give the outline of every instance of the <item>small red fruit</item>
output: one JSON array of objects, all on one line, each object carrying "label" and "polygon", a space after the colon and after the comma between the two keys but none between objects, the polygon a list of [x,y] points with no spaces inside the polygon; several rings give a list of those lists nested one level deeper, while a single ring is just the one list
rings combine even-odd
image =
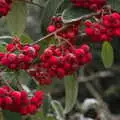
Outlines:
[{"label": "small red fruit", "polygon": [[56,27],[53,25],[49,25],[47,29],[48,32],[51,33],[55,31],[56,31]]}]

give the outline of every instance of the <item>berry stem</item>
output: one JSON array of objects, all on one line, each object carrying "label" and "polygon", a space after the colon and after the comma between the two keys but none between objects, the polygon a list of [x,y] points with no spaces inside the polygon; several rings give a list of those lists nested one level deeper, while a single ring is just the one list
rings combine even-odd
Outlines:
[{"label": "berry stem", "polygon": [[91,93],[99,102],[101,106],[100,110],[104,115],[106,120],[109,120],[111,118],[111,114],[108,108],[108,107],[99,94],[96,90],[92,85],[91,83],[86,83],[86,86]]},{"label": "berry stem", "polygon": [[63,40],[70,46],[74,49],[75,49],[73,45],[70,43],[68,39],[63,38],[59,36],[56,37],[61,38],[59,39]]}]

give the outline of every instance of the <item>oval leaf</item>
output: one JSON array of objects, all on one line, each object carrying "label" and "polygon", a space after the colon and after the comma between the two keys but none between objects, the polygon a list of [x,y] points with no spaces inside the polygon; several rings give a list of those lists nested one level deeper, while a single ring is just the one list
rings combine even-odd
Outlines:
[{"label": "oval leaf", "polygon": [[67,1],[65,0],[61,2],[58,7],[56,13],[61,14],[64,10],[65,9],[69,7],[70,5],[71,7],[71,2],[68,0]]},{"label": "oval leaf", "polygon": [[75,78],[75,76],[71,75],[73,76],[67,76],[64,78],[65,84],[65,108],[64,113],[67,113],[71,111],[75,104],[77,99],[78,91],[78,82]]},{"label": "oval leaf", "polygon": [[91,13],[91,11],[87,9],[83,8],[74,7],[70,7],[66,9],[65,9],[62,14],[62,19],[64,23],[68,23],[80,20],[84,18],[89,14]]},{"label": "oval leaf", "polygon": [[29,35],[27,34],[22,34],[20,37],[22,45],[23,44],[29,44],[33,42],[33,41]]},{"label": "oval leaf", "polygon": [[15,1],[12,6],[12,9],[7,16],[7,19],[6,17],[8,27],[11,33],[11,34],[19,36],[24,32],[26,20],[27,12],[26,4],[23,2],[19,1]]},{"label": "oval leaf", "polygon": [[112,8],[113,9],[119,12],[120,12],[120,0],[108,0],[108,4],[110,4]]},{"label": "oval leaf", "polygon": [[105,67],[106,68],[110,68],[112,65],[114,60],[114,56],[113,49],[110,43],[108,42],[104,42],[102,48],[101,56],[102,58],[103,63]]},{"label": "oval leaf", "polygon": [[4,42],[0,43],[0,52],[6,52],[6,43],[2,43]]},{"label": "oval leaf", "polygon": [[8,110],[4,110],[3,112],[4,120],[22,120],[22,117],[19,113],[7,111]]}]

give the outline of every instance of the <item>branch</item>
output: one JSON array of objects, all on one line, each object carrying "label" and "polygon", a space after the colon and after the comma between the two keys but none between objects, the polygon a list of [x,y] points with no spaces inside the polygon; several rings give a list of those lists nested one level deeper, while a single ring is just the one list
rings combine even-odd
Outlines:
[{"label": "branch", "polygon": [[56,31],[49,34],[36,41],[32,43],[32,45],[36,44],[48,38],[53,36],[59,32],[63,30],[69,26],[71,25],[66,25],[62,27],[56,30]]},{"label": "branch", "polygon": [[0,39],[12,39],[12,36],[0,36]]},{"label": "branch", "polygon": [[99,78],[112,77],[113,75],[113,73],[109,71],[101,71],[103,72],[99,72],[89,76],[82,76],[78,77],[78,79],[79,83],[83,83],[88,82],[95,80],[97,80]]},{"label": "branch", "polygon": [[62,19],[63,23],[72,23],[77,21],[81,21],[83,19],[92,18],[90,17],[98,15],[102,12],[100,11],[96,13],[92,13],[90,14],[84,15],[78,18],[70,20],[64,20],[63,16]]},{"label": "branch", "polygon": [[104,102],[102,98],[96,90],[92,85],[93,84],[87,83],[85,84],[88,89],[93,96],[97,99],[100,104],[100,108],[99,109],[102,114],[104,114],[104,118],[105,120],[109,120],[111,118],[111,114],[106,103]]},{"label": "branch", "polygon": [[[56,31],[49,34],[36,41],[33,43],[31,44],[33,45],[38,43],[48,38],[53,36],[59,32],[69,27],[71,24],[67,24],[67,22],[64,26],[56,30]],[[77,21],[81,21],[81,19],[85,19],[86,17],[86,19],[91,17],[94,16],[98,15],[102,12],[99,12],[95,13],[90,13],[92,14],[82,16],[77,19],[74,20],[76,21],[72,21],[68,23],[73,23]],[[63,21],[64,23],[64,20]],[[84,33],[84,35],[85,35],[85,34]],[[82,34],[82,36],[83,36],[83,35]]]}]

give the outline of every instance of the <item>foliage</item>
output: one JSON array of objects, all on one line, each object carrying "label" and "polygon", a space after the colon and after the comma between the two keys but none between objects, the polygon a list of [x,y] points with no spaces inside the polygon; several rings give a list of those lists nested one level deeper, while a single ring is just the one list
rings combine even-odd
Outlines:
[{"label": "foliage", "polygon": [[[105,68],[110,68],[114,64],[114,60],[115,56],[111,41],[114,41],[114,37],[120,38],[120,14],[117,13],[120,12],[120,5],[119,7],[120,0],[106,0],[105,4],[99,8],[100,3],[95,3],[96,6],[92,6],[90,2],[90,8],[86,8],[86,6],[80,6],[80,3],[75,3],[71,0],[40,0],[40,2],[37,2],[29,0],[21,0],[23,1],[16,0],[12,2],[5,0],[5,1],[8,6],[4,6],[6,13],[3,13],[1,6],[0,7],[0,12],[2,19],[4,15],[6,21],[10,36],[0,36],[1,41],[0,48],[0,70],[1,86],[6,85],[11,90],[16,92],[16,94],[7,96],[10,99],[0,98],[1,99],[5,100],[5,106],[3,107],[1,100],[0,102],[0,106],[2,106],[2,115],[5,120],[11,119],[22,120],[22,118],[32,120],[36,119],[37,120],[41,119],[50,120],[65,120],[68,113],[73,109],[77,102],[77,100],[79,85],[80,80],[78,80],[79,76],[78,71],[87,64],[91,62],[93,57],[91,52],[90,47],[94,44],[96,48],[100,48],[101,52],[100,56]],[[29,9],[28,3],[35,7],[39,7],[41,12],[41,17],[39,22],[41,23],[40,30],[41,28],[41,35],[45,35],[38,40],[34,41],[26,31],[26,24],[28,19]],[[49,88],[45,86],[50,86],[51,84],[55,84],[59,78],[65,87],[65,105],[56,100],[53,100]],[[13,110],[10,105],[17,100],[22,100],[23,98],[17,93],[21,93],[22,90],[26,91],[30,104],[27,108],[23,108],[28,105],[24,105],[22,109],[19,103],[14,105],[18,106]],[[44,92],[44,98],[42,92],[40,94],[41,87]],[[114,23],[110,22],[114,20],[119,20]],[[34,114],[31,116],[24,116],[28,114]],[[0,5],[3,3],[0,0]],[[10,91],[6,91],[10,94]],[[39,103],[41,99],[42,103]],[[96,45],[98,42],[99,46]],[[36,93],[38,97],[37,100]],[[3,40],[8,39],[10,40]]]}]

